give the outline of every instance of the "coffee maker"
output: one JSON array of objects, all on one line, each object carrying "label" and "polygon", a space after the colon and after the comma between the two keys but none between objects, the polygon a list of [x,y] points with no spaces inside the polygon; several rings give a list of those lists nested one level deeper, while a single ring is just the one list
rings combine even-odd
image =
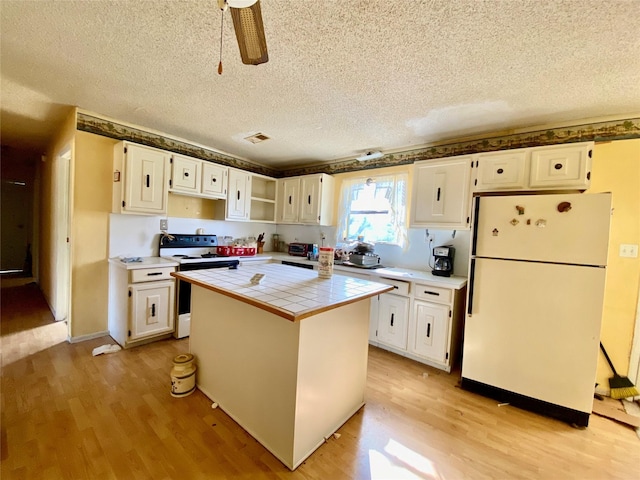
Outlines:
[{"label": "coffee maker", "polygon": [[431,273],[436,276],[450,277],[453,272],[453,263],[455,252],[454,246],[440,246],[433,249],[434,261],[434,266]]}]

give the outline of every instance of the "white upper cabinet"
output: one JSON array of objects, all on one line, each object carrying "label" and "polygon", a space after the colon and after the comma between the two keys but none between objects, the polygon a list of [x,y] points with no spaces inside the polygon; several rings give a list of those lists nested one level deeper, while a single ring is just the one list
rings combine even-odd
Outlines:
[{"label": "white upper cabinet", "polygon": [[195,196],[204,198],[221,199],[227,199],[227,183],[228,167],[198,159],[174,154],[171,159],[171,175],[170,192],[183,195]]},{"label": "white upper cabinet", "polygon": [[203,197],[226,199],[227,197],[227,184],[228,168],[224,166],[219,165],[209,162],[202,162],[202,170],[201,193]]},{"label": "white upper cabinet", "polygon": [[169,180],[169,153],[164,151],[127,142],[120,142],[114,146],[114,162],[112,212],[117,213],[164,215],[167,211],[167,203]]},{"label": "white upper cabinet", "polygon": [[[268,223],[275,223],[276,207],[277,179],[258,174],[254,174],[234,168],[228,168],[220,178],[226,178],[227,182],[222,191],[226,192],[226,202],[222,202],[216,207],[215,218],[220,220],[245,221]],[[204,180],[216,185],[219,180],[211,181],[215,177],[210,177],[205,173]]]},{"label": "white upper cabinet", "polygon": [[293,178],[286,178],[279,181],[280,185],[280,214],[278,221],[285,223],[296,223],[298,220],[299,200],[300,190],[300,179],[297,177]]},{"label": "white upper cabinet", "polygon": [[326,174],[315,174],[298,177],[287,178],[279,180],[277,209],[278,213],[276,221],[280,223],[297,223],[311,225],[332,225],[334,221],[334,178]]},{"label": "white upper cabinet", "polygon": [[226,219],[233,220],[249,220],[249,215],[251,188],[251,174],[244,171],[230,168],[228,174],[228,192],[226,206]]},{"label": "white upper cabinet", "polygon": [[444,159],[420,161],[414,163],[413,178],[413,188],[410,221],[410,227],[458,229],[468,229],[470,220],[469,214],[470,204],[470,183],[472,163],[472,156],[459,156]]},{"label": "white upper cabinet", "polygon": [[[324,178],[329,176],[317,175],[311,175],[300,178],[300,215],[299,219],[300,223],[321,224]],[[324,195],[324,200],[327,200],[327,195]]]},{"label": "white upper cabinet", "polygon": [[527,148],[480,154],[475,155],[475,178],[473,184],[473,191],[478,192],[544,190],[586,190],[590,184],[593,142],[583,142],[581,143]]},{"label": "white upper cabinet", "polygon": [[527,153],[520,150],[514,151],[507,151],[479,154],[476,157],[476,178],[474,181],[474,191],[495,191],[509,189],[521,189],[526,188],[526,175],[528,167],[528,162]]},{"label": "white upper cabinet", "polygon": [[197,159],[192,158],[179,155],[173,155],[171,159],[171,174],[170,191],[180,193],[185,193],[195,195],[200,194],[200,180],[202,165],[202,161]]},{"label": "white upper cabinet", "polygon": [[531,162],[529,186],[535,189],[557,188],[586,189],[590,186],[592,155],[594,145],[593,141],[577,144],[570,144],[558,146],[535,148],[531,150]]}]

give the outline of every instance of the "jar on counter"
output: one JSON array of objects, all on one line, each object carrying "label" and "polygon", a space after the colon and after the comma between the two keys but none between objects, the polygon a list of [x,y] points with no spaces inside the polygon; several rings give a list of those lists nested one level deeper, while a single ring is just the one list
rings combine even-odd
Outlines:
[{"label": "jar on counter", "polygon": [[334,258],[334,251],[333,247],[319,247],[318,266],[318,274],[319,278],[330,278],[333,272]]}]

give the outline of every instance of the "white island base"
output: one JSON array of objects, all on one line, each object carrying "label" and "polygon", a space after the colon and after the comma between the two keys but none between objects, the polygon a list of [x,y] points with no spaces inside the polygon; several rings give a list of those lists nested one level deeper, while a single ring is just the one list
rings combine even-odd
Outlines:
[{"label": "white island base", "polygon": [[291,321],[262,309],[194,284],[192,290],[190,351],[197,357],[197,387],[291,470],[295,469],[344,423],[363,406],[367,371],[369,315],[369,298],[318,313],[298,321]]}]

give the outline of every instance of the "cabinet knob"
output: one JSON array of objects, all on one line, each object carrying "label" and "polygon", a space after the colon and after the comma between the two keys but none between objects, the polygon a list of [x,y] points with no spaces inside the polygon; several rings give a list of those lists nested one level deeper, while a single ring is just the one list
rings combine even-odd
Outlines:
[{"label": "cabinet knob", "polygon": [[504,173],[504,170],[501,168],[500,167],[497,171],[498,174],[500,174]]},{"label": "cabinet knob", "polygon": [[189,177],[189,172],[184,172],[184,177]]},{"label": "cabinet knob", "polygon": [[563,167],[564,166],[560,163],[556,163],[554,166],[555,169],[558,170],[562,169]]}]

